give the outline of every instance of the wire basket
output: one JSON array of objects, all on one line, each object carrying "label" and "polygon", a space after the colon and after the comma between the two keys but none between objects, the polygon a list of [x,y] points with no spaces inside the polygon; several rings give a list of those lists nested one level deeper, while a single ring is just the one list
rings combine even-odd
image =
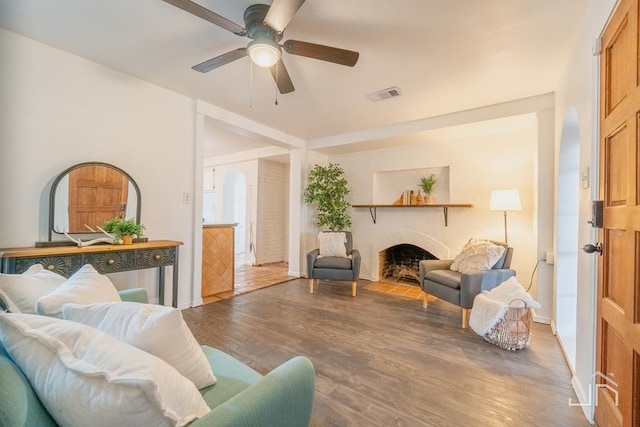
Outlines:
[{"label": "wire basket", "polygon": [[[531,334],[530,335],[532,316],[531,309],[526,306],[526,302],[521,299],[515,299],[510,302],[506,313],[503,319],[495,324],[489,332],[484,337],[485,340],[499,347],[510,351],[523,349],[529,345]],[[523,306],[514,306],[513,304],[518,301],[522,302]]]}]

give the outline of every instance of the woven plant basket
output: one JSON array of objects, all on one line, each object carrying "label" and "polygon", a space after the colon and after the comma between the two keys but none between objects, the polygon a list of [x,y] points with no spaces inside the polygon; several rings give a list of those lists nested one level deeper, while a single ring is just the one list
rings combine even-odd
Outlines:
[{"label": "woven plant basket", "polygon": [[[484,336],[485,340],[499,347],[510,351],[523,349],[529,345],[530,341],[530,334],[532,317],[531,310],[523,299],[515,299],[510,302],[504,318],[493,326],[491,330]],[[516,306],[513,304],[519,301],[522,302],[522,306]]]}]

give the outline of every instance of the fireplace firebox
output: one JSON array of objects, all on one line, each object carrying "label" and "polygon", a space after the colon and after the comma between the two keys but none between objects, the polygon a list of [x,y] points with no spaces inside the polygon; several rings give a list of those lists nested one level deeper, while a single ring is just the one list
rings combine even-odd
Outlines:
[{"label": "fireplace firebox", "polygon": [[429,252],[417,246],[410,244],[399,244],[383,250],[379,254],[379,274],[380,280],[394,283],[401,282],[418,285],[419,283],[419,263],[421,260],[434,259],[439,259]]}]

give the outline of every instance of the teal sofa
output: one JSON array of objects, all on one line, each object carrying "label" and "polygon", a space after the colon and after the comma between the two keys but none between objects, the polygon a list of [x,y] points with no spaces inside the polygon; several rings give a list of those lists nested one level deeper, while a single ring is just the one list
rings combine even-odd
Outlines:
[{"label": "teal sofa", "polygon": [[[309,425],[313,406],[315,377],[313,365],[306,357],[295,357],[263,376],[257,372],[226,353],[211,347],[203,346],[203,350],[212,367],[217,378],[217,383],[200,391],[211,410],[207,415],[188,425],[192,427],[225,426],[239,427],[260,426],[297,427]],[[0,427],[42,427],[57,426],[40,401],[25,376],[0,344]],[[145,289],[132,289],[119,292],[123,301],[132,301],[146,303],[148,299]]]}]

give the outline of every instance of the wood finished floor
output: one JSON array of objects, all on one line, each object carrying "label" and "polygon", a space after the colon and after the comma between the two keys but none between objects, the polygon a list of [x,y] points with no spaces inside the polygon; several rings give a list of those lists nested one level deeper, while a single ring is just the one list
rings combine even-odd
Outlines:
[{"label": "wood finished floor", "polygon": [[284,262],[268,264],[257,266],[252,266],[239,263],[235,264],[234,277],[234,290],[222,292],[208,298],[207,303],[216,302],[220,300],[230,298],[290,280],[297,278],[288,274],[288,264]]},{"label": "wood finished floor", "polygon": [[570,373],[556,339],[547,325],[533,324],[530,348],[511,353],[487,343],[472,331],[459,329],[461,309],[436,299],[425,312],[419,300],[366,290],[367,281],[360,282],[357,297],[350,297],[350,284],[321,281],[314,294],[309,294],[307,279],[297,279],[201,307],[183,310],[184,316],[199,342],[225,351],[264,374],[295,355],[305,355],[313,362],[316,372],[316,390],[312,426],[589,426],[580,408],[567,405],[570,399],[577,401],[570,385]]}]

